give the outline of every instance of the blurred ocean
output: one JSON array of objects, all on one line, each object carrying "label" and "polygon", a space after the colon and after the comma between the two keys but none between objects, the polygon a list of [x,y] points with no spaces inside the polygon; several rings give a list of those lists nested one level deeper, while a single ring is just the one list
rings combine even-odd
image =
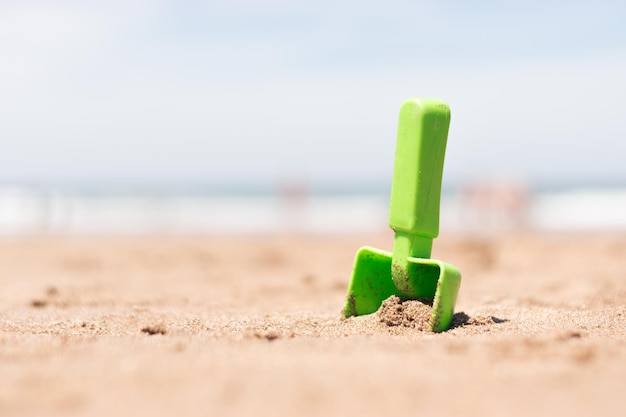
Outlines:
[{"label": "blurred ocean", "polygon": [[[238,192],[182,192],[170,191],[152,192],[137,190],[126,192],[111,190],[63,190],[1,186],[0,191],[0,235],[61,234],[83,235],[156,234],[215,234],[328,233],[367,233],[387,230],[388,200],[388,190],[365,191],[354,193],[320,192],[306,193],[302,190]],[[562,188],[527,192],[509,188],[483,187],[444,192],[441,207],[441,230],[445,231],[498,233],[516,230],[561,231],[626,231],[626,188],[612,187]]]}]

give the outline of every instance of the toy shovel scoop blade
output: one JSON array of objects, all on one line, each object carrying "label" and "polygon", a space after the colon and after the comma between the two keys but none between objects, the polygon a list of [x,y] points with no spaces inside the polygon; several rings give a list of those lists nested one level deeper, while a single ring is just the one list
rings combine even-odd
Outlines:
[{"label": "toy shovel scoop blade", "polygon": [[[393,295],[406,299],[396,287],[391,277],[392,253],[366,246],[359,249],[355,259],[352,278],[348,290],[348,296],[342,313],[346,317],[370,314],[377,311],[384,300]],[[433,311],[430,323],[431,330],[435,332],[445,331],[449,328],[453,318],[457,297],[461,281],[461,272],[452,265],[437,260],[414,258],[408,258],[413,280],[411,284],[416,290],[417,296],[410,299],[416,299],[432,305]]]},{"label": "toy shovel scoop blade", "polygon": [[386,298],[396,295],[405,300],[419,300],[431,305],[433,309],[430,325],[432,331],[440,332],[448,329],[451,323],[461,280],[461,273],[453,266],[438,260],[430,259],[433,240],[439,233],[439,211],[443,166],[450,116],[450,112],[446,103],[440,100],[424,99],[409,99],[403,105],[400,112],[390,207],[389,225],[395,231],[393,253],[369,247],[362,247],[357,253],[343,313],[345,317],[375,313]]}]

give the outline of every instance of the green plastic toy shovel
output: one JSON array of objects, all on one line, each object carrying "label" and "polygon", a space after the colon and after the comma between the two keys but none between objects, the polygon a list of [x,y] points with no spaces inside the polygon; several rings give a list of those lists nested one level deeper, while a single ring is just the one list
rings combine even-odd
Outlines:
[{"label": "green plastic toy shovel", "polygon": [[386,298],[397,294],[402,300],[416,299],[432,305],[433,309],[430,325],[432,331],[439,332],[447,330],[450,326],[461,281],[461,274],[454,266],[438,260],[430,259],[433,239],[438,236],[441,187],[445,152],[450,119],[450,109],[443,100],[416,98],[404,101],[400,111],[391,197],[389,223],[395,233],[393,253],[369,247],[361,247],[356,255],[352,277],[343,313],[345,317],[375,313]]}]

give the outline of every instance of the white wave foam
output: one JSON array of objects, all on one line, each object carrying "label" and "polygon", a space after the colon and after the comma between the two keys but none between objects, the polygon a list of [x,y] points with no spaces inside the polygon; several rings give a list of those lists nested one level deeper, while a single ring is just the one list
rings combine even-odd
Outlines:
[{"label": "white wave foam", "polygon": [[[380,195],[348,195],[326,196],[310,195],[298,200],[285,200],[273,195],[215,196],[179,196],[173,195],[145,196],[93,195],[77,193],[61,193],[25,188],[0,188],[0,235],[13,235],[47,233],[66,234],[153,234],[272,233],[288,231],[310,233],[362,233],[383,231],[387,229],[388,198]],[[626,190],[605,190],[590,189],[564,192],[542,193],[533,196],[529,203],[526,227],[537,230],[566,231],[580,231],[601,230],[626,231]],[[441,220],[442,230],[473,231],[494,224],[493,213],[487,212],[469,218],[462,199],[452,195],[442,195]]]}]

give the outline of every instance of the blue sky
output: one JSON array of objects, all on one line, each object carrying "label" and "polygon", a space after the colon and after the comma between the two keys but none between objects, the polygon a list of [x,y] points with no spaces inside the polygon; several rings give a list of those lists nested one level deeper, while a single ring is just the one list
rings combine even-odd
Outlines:
[{"label": "blue sky", "polygon": [[0,1],[0,144],[0,183],[90,183],[123,182],[156,184],[197,182],[270,184],[282,178],[305,178],[315,184],[385,184],[390,180],[398,109],[403,100],[414,95],[447,99],[453,111],[444,179],[451,184],[504,176],[533,182],[626,183],[626,105],[626,7],[619,1],[496,2],[426,1],[207,1],[21,1]]}]

